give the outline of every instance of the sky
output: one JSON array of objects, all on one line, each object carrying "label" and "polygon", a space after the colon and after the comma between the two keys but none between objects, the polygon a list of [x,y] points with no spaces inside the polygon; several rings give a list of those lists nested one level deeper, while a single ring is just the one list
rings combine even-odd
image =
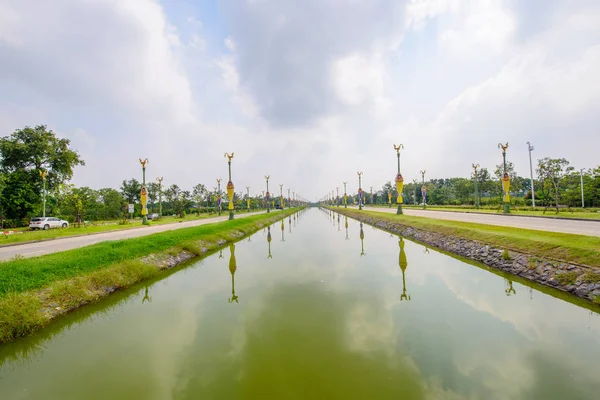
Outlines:
[{"label": "sky", "polygon": [[147,180],[162,176],[166,185],[177,184],[186,191],[199,182],[212,189],[218,177],[227,180],[227,153],[234,152],[231,176],[238,192],[249,186],[252,195],[265,190],[265,175],[270,175],[270,192],[282,187],[313,201],[347,182],[349,194],[358,190],[358,170],[363,172],[363,189],[378,188],[395,177],[396,167],[394,144],[404,144],[400,159],[405,182],[420,178],[419,170],[427,170],[426,179],[470,175],[473,162],[492,170],[503,160],[497,144],[509,142],[507,157],[523,177],[530,173],[526,141],[534,144],[533,159],[566,157],[576,169],[600,165],[600,74],[600,2],[596,0],[561,1],[557,0],[169,0],[0,0],[0,135],[8,136],[16,129],[43,124],[71,142],[87,164],[77,168],[72,182],[79,186],[118,188],[123,179],[142,178],[138,158],[148,158]]}]

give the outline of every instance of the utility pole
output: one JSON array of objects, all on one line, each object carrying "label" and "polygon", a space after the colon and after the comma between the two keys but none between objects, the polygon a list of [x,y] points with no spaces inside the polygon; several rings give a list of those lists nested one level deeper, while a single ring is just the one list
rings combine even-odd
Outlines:
[{"label": "utility pole", "polygon": [[532,207],[535,208],[535,195],[534,184],[533,175],[532,162],[531,153],[534,149],[534,147],[529,143],[531,142],[527,142],[528,150],[529,154],[530,172],[531,189],[532,195]]},{"label": "utility pole", "polygon": [[580,174],[581,190],[581,194],[582,208],[585,208],[584,197],[584,189],[583,176],[583,172],[584,168],[580,169]]}]

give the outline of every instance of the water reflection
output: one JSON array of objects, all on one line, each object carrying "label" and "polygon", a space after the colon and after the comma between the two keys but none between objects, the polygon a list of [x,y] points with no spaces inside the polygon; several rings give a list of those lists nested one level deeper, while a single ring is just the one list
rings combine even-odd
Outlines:
[{"label": "water reflection", "polygon": [[349,217],[345,216],[345,225],[346,235],[345,240],[349,240],[348,233],[348,218]]},{"label": "water reflection", "polygon": [[220,259],[224,258],[222,253],[222,249],[219,250],[219,254],[218,258]]},{"label": "water reflection", "polygon": [[271,243],[272,239],[271,232],[271,228],[269,225],[267,229],[268,231],[267,237],[268,247],[268,254],[267,258],[270,259],[272,258],[271,249]]},{"label": "water reflection", "polygon": [[291,235],[292,231],[292,224],[291,215],[288,220],[289,231],[288,231]]},{"label": "water reflection", "polygon": [[149,288],[150,287],[146,286],[144,296],[142,300],[142,304],[146,302],[146,301],[151,302],[152,302],[152,297],[149,296]]},{"label": "water reflection", "polygon": [[229,247],[230,250],[229,269],[231,276],[231,284],[232,296],[228,300],[229,304],[235,302],[239,304],[238,297],[235,293],[235,273],[237,269],[237,264],[235,254],[235,246],[232,242]]},{"label": "water reflection", "polygon": [[400,301],[407,300],[411,300],[411,296],[406,294],[406,283],[405,274],[407,266],[407,259],[405,249],[404,250],[405,244],[403,238],[400,238],[399,241],[400,252],[399,257],[399,265],[402,272],[403,290],[402,294],[400,297]]},{"label": "water reflection", "polygon": [[505,292],[507,296],[516,295],[516,292],[514,288],[513,289],[513,284],[512,280],[508,279],[505,279]]},{"label": "water reflection", "polygon": [[284,219],[282,219],[281,222],[281,242],[285,242],[284,233],[285,228],[284,225]]},{"label": "water reflection", "polygon": [[364,233],[363,224],[364,223],[360,222],[360,234],[359,234],[361,242],[361,257],[364,256],[365,256],[364,247]]},{"label": "water reflection", "polygon": [[342,230],[341,229],[340,220],[340,214],[338,214],[337,217],[337,221],[338,231]]}]

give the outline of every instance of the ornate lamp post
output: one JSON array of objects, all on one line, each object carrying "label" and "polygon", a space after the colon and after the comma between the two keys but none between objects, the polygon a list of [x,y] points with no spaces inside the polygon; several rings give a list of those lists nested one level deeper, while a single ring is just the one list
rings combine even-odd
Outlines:
[{"label": "ornate lamp post", "polygon": [[474,170],[473,175],[474,182],[475,198],[475,205],[476,209],[479,209],[480,203],[479,199],[478,186],[478,169],[480,165],[478,164],[472,164],[473,170]]},{"label": "ornate lamp post", "polygon": [[283,184],[279,184],[280,188],[280,206],[282,210],[283,208],[283,197],[282,192]]},{"label": "ornate lamp post", "polygon": [[388,198],[389,208],[391,208],[391,204],[392,204],[391,202],[392,196],[391,192],[388,192]]},{"label": "ornate lamp post", "polygon": [[401,174],[400,167],[400,152],[403,148],[403,144],[395,145],[394,143],[394,148],[397,153],[398,171],[395,180],[396,188],[398,193],[397,202],[397,214],[403,214],[402,208],[403,198],[402,193],[404,184],[404,180]]},{"label": "ornate lamp post", "polygon": [[534,146],[529,143],[531,142],[527,142],[529,156],[530,170],[531,194],[532,192],[532,207],[535,208],[535,193],[533,175],[532,162],[531,153],[534,149]]},{"label": "ornate lamp post", "polygon": [[426,170],[421,170],[420,172],[422,176],[422,188],[421,188],[423,204],[423,209],[426,209],[427,199],[426,200],[427,193],[427,189],[426,187],[424,178],[426,173]]},{"label": "ornate lamp post", "polygon": [[373,189],[372,185],[370,188],[370,200],[372,207],[374,204]]},{"label": "ornate lamp post", "polygon": [[339,196],[339,187],[336,187],[336,202],[338,209],[340,205]]},{"label": "ornate lamp post", "polygon": [[292,204],[291,205],[290,190],[288,187],[287,192],[288,190],[288,195],[287,202],[288,208],[291,208]]},{"label": "ornate lamp post", "polygon": [[347,182],[343,182],[344,188],[344,193],[343,197],[344,203],[344,208],[347,208],[347,193],[346,188]]},{"label": "ornate lamp post", "polygon": [[357,173],[359,180],[358,199],[359,197],[359,210],[362,210],[362,203],[363,193],[361,185],[361,179],[363,174],[362,170],[361,172],[357,172]]},{"label": "ornate lamp post", "polygon": [[295,192],[292,192],[292,196],[293,204],[294,207],[297,207],[297,203],[296,194]]},{"label": "ornate lamp post", "polygon": [[233,200],[234,194],[234,185],[231,179],[231,160],[234,156],[234,152],[232,152],[230,156],[227,152],[224,156],[228,159],[229,180],[227,184],[227,194],[229,201],[228,207],[229,213],[229,220],[233,220],[234,218],[234,212],[233,214],[234,206]]},{"label": "ornate lamp post", "polygon": [[220,217],[221,213],[221,206],[222,202],[221,191],[220,187],[221,179],[220,178],[216,179],[216,180],[218,184],[217,193],[217,208],[218,214]]},{"label": "ornate lamp post", "polygon": [[250,207],[251,203],[250,199],[249,190],[250,187],[248,186],[246,186],[247,192],[247,208],[249,213],[250,211]]},{"label": "ornate lamp post", "polygon": [[267,213],[271,212],[270,211],[270,196],[268,184],[270,176],[271,175],[267,175],[265,176],[267,189],[265,197],[267,208]]},{"label": "ornate lamp post", "polygon": [[41,216],[45,217],[46,205],[46,180],[48,173],[48,171],[46,170],[40,170],[39,173],[43,181],[43,215]]},{"label": "ornate lamp post", "polygon": [[504,194],[503,198],[504,206],[504,213],[506,214],[510,213],[510,197],[509,193],[510,187],[510,177],[508,174],[507,170],[506,155],[506,151],[508,147],[508,142],[503,146],[500,142],[497,147],[502,149],[503,161],[503,174],[501,182]]},{"label": "ornate lamp post", "polygon": [[162,218],[162,187],[163,177],[157,177],[156,180],[158,182],[159,206],[159,217]]},{"label": "ornate lamp post", "polygon": [[147,197],[148,199],[147,193],[145,177],[146,164],[149,162],[147,158],[143,160],[139,157],[139,161],[142,166],[143,176],[143,180],[140,195],[141,209],[141,213],[143,218],[142,223],[147,226],[148,222],[147,217],[148,212],[147,207]]},{"label": "ornate lamp post", "polygon": [[417,204],[416,194],[417,192],[417,185],[418,181],[415,179],[413,179],[412,182],[414,186],[413,187],[414,190],[413,195],[413,202],[416,207]]},{"label": "ornate lamp post", "polygon": [[238,298],[235,293],[235,278],[234,280],[236,269],[237,271],[237,265],[235,255],[235,245],[231,243],[230,247],[230,251],[229,270],[231,274],[232,284],[232,297],[228,300],[229,304],[234,302],[239,303]]},{"label": "ornate lamp post", "polygon": [[401,296],[400,297],[400,301],[405,300],[411,300],[411,299],[410,295],[406,295],[406,290],[405,273],[407,266],[407,261],[406,254],[404,248],[405,243],[404,242],[402,238],[400,238],[399,241],[400,252],[399,259],[399,265],[401,269],[402,273],[403,281],[403,292]]}]

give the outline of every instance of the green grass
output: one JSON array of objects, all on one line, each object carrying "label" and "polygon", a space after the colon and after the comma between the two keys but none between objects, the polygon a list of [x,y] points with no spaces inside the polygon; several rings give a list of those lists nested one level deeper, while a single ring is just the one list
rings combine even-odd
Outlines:
[{"label": "green grass", "polygon": [[[512,215],[535,216],[553,218],[574,218],[581,219],[600,220],[600,212],[588,211],[584,211],[581,209],[573,209],[573,212],[563,209],[560,210],[559,214],[555,214],[555,209],[550,208],[543,214],[544,207],[539,207],[534,210],[529,209],[522,210],[515,207],[510,209]],[[471,206],[467,207],[451,206],[430,206],[428,205],[426,210],[435,211],[461,212],[468,213],[499,214],[502,214],[502,210],[498,207],[492,208],[481,208],[477,209]],[[412,209],[421,210],[423,206],[403,205],[403,209]],[[386,206],[380,205],[376,205],[375,208],[389,208]]]},{"label": "green grass", "polygon": [[[23,232],[10,235],[0,235],[0,246],[8,244],[29,242],[81,235],[86,235],[105,232],[137,228],[141,229],[145,228],[140,219],[136,219],[124,225],[118,223],[120,221],[97,221],[87,226],[77,227],[73,226],[63,229],[59,228],[45,231],[41,230],[37,231],[32,231],[27,228],[9,229],[17,232]],[[218,214],[202,214],[199,216],[192,214],[183,218],[179,218],[168,216],[155,221],[150,221],[150,225],[160,225],[184,222],[202,219],[218,217]]]},{"label": "green grass", "polygon": [[366,215],[375,219],[393,222],[423,230],[437,232],[446,235],[475,240],[511,250],[529,254],[540,257],[558,260],[600,268],[600,237],[596,237],[561,233],[532,230],[456,221],[442,220],[433,218],[417,217],[405,215],[396,215],[373,211],[346,210],[341,208],[335,210],[350,215]]},{"label": "green grass", "polygon": [[231,221],[222,222],[187,228],[120,241],[109,241],[78,249],[43,256],[35,258],[18,259],[0,263],[0,297],[9,293],[18,293],[41,288],[57,281],[68,279],[113,265],[144,256],[151,253],[157,253],[186,246],[191,249],[194,245],[188,242],[201,239],[220,237],[227,239],[230,231],[251,229],[256,223],[268,218],[280,217],[289,213],[285,212],[272,214],[261,214]]},{"label": "green grass", "polygon": [[575,283],[578,276],[576,272],[572,271],[570,272],[555,274],[555,276],[556,280],[562,285],[564,286],[571,285]]}]

